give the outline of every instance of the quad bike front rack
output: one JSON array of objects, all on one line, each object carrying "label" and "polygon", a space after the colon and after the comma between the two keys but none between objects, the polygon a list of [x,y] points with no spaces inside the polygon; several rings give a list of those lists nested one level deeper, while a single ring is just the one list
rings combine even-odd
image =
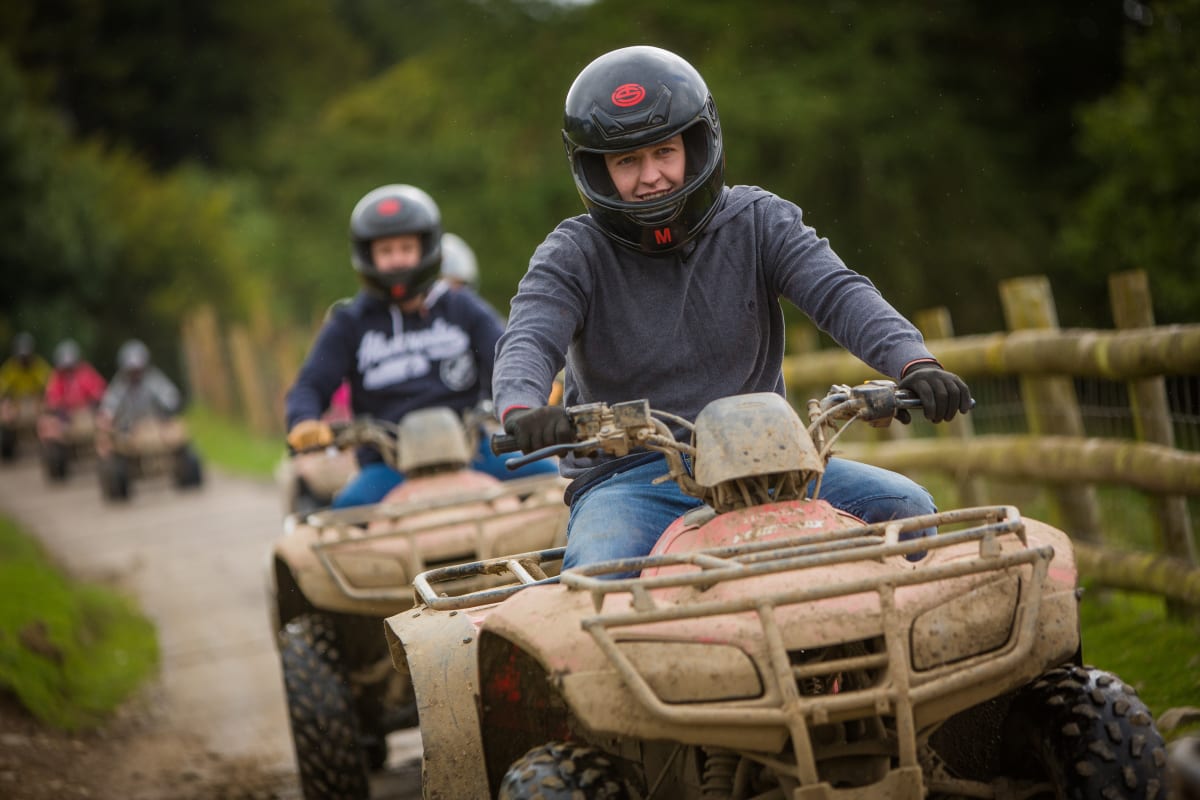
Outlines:
[{"label": "quad bike front rack", "polygon": [[[841,530],[825,535],[730,546],[692,553],[676,553],[591,565],[564,573],[560,580],[569,588],[590,592],[598,615],[580,621],[642,705],[655,716],[680,725],[784,726],[790,734],[795,762],[790,765],[762,755],[762,761],[778,771],[792,774],[803,786],[819,782],[808,724],[892,716],[900,770],[920,769],[913,708],[936,697],[996,678],[1021,664],[1034,644],[1044,581],[1054,554],[1052,546],[1029,548],[1022,518],[1014,506],[998,506],[956,510]],[[636,625],[741,613],[754,613],[762,627],[770,669],[763,677],[767,688],[760,705],[676,704],[663,701],[619,647],[612,630]],[[982,657],[973,657],[916,686],[911,681],[910,641],[894,597],[898,588],[1008,570],[1030,565],[1031,579],[1019,581],[1019,619],[1005,646]],[[780,607],[866,593],[877,593],[883,634],[881,651],[794,665],[774,612]],[[761,575],[909,555],[974,542],[979,544],[975,557],[915,569],[735,599],[667,605],[656,604],[650,590],[686,586],[704,587]],[[807,681],[867,670],[882,676],[870,686],[810,695],[800,689]],[[698,569],[640,578],[602,580],[597,575],[688,563]],[[900,533],[965,523],[972,527],[900,542]],[[633,606],[618,613],[602,613],[605,596],[630,593]],[[998,540],[1006,535],[1019,539],[1022,549],[1004,553]]]},{"label": "quad bike front rack", "polygon": [[[478,554],[485,539],[485,526],[562,504],[561,498],[545,491],[559,481],[558,477],[534,476],[502,482],[494,487],[450,497],[314,512],[304,518],[305,523],[321,530],[321,538],[310,546],[312,551],[342,593],[352,600],[379,601],[411,600],[411,586],[379,587],[365,588],[356,584],[338,562],[337,556],[352,549],[356,557],[391,562],[400,560],[405,575],[418,576],[424,573],[426,566],[414,541],[419,535],[453,526],[473,526],[474,552]],[[400,523],[406,517],[436,511],[448,512],[427,523],[407,526],[401,529],[372,532],[365,527],[374,521]],[[403,538],[410,540],[405,556],[372,550],[369,543]],[[481,517],[477,508],[466,507],[507,498],[516,498],[521,502],[510,509],[494,510]],[[527,554],[501,560],[523,559],[522,563],[532,563]],[[462,578],[487,575],[486,571],[476,570]],[[452,513],[461,506],[461,513]]]}]

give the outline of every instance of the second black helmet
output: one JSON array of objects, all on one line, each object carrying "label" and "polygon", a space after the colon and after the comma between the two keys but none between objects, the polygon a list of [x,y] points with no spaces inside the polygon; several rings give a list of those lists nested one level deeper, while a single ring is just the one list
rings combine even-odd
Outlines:
[{"label": "second black helmet", "polygon": [[[438,277],[442,256],[441,246],[442,230],[440,211],[431,197],[421,189],[407,184],[391,184],[376,188],[364,196],[353,209],[350,222],[351,256],[353,266],[366,286],[389,299],[400,300],[410,298],[426,290]],[[384,271],[377,267],[372,256],[371,242],[377,239],[402,235],[415,235],[420,238],[421,254],[417,264],[408,268]]]}]

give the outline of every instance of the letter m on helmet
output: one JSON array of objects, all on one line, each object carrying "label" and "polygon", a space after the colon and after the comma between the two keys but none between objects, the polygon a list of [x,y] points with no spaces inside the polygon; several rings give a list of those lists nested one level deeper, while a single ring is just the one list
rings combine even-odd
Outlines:
[{"label": "letter m on helmet", "polygon": [[671,229],[667,227],[654,230],[655,243],[658,245],[663,245],[671,243],[672,239]]}]

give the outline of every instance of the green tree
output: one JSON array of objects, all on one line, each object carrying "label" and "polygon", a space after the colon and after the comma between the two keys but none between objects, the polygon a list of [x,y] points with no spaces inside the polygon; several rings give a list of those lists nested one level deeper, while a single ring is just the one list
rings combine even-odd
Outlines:
[{"label": "green tree", "polygon": [[1092,183],[1075,207],[1074,217],[1061,234],[1060,247],[1075,290],[1085,304],[1106,308],[1106,275],[1116,271],[1142,267],[1150,275],[1158,315],[1161,322],[1194,322],[1200,312],[1200,288],[1195,280],[1200,271],[1200,119],[1195,106],[1200,93],[1200,53],[1195,46],[1200,24],[1200,0],[1172,0],[1139,7],[1144,27],[1130,36],[1125,77],[1116,92],[1085,109],[1080,118],[1082,130],[1081,149],[1094,171]]},{"label": "green tree", "polygon": [[353,41],[330,3],[319,0],[218,0],[178,3],[153,0],[42,0],[6,4],[0,14],[0,44],[8,47],[24,71],[31,76],[34,96],[54,106],[81,136],[103,138],[129,148],[159,168],[190,158],[210,164],[237,160],[264,128],[275,123],[302,124],[315,105],[364,76],[366,55]]}]

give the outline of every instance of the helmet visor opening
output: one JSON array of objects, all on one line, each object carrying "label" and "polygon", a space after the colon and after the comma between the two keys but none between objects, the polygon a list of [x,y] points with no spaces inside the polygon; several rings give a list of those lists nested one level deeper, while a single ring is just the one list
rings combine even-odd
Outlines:
[{"label": "helmet visor opening", "polygon": [[[719,157],[720,148],[715,132],[705,119],[697,119],[682,130],[644,146],[652,146],[677,135],[682,135],[685,160],[684,180],[682,185],[664,197],[649,201],[625,201],[619,195],[609,173],[605,160],[606,151],[576,149],[574,156],[574,171],[580,190],[589,202],[608,208],[638,215],[655,217],[655,223],[664,221],[672,215],[666,208],[674,209],[681,200],[709,179]],[[630,152],[622,149],[611,153]]]}]

